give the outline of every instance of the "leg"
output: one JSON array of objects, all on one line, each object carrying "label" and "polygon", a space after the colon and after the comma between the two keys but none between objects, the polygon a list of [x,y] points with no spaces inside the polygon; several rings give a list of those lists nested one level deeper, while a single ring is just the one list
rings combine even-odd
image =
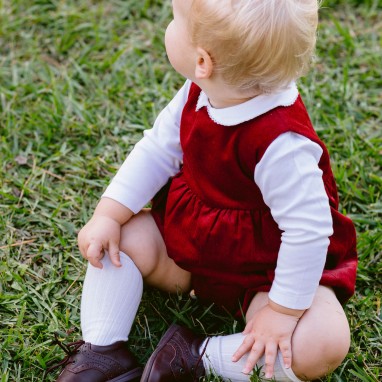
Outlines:
[{"label": "leg", "polygon": [[[292,370],[285,369],[281,356],[277,357],[275,368],[276,381],[293,381],[314,379],[324,376],[337,367],[343,360],[349,348],[349,329],[346,317],[332,290],[325,287],[319,287],[312,306],[300,320],[293,335],[292,342],[293,359]],[[237,362],[232,362],[231,358],[233,354],[243,342],[244,336],[240,333],[232,335],[212,337],[209,342],[205,342],[206,350],[203,360],[206,371],[212,369],[216,374],[233,381],[250,381],[250,376],[241,373],[246,361],[247,355]],[[246,316],[247,320],[253,318],[268,302],[268,293],[258,293],[253,299]],[[264,356],[257,363],[258,367],[264,366]]]},{"label": "leg", "polygon": [[[298,378],[305,380],[312,380],[324,376],[339,366],[345,357],[349,349],[350,343],[350,332],[348,322],[344,312],[334,293],[330,288],[319,286],[311,308],[305,312],[298,324],[292,338],[292,346],[293,358],[292,369]],[[267,293],[258,293],[254,298],[248,310],[246,317],[249,319],[255,315],[257,311],[267,304],[268,297]]]},{"label": "leg", "polygon": [[190,290],[191,282],[191,277],[190,273],[177,266],[173,260],[168,257],[164,241],[158,228],[149,210],[145,209],[135,216],[126,224],[122,227],[120,249],[132,259],[140,271],[145,282],[160,289],[171,292],[177,292],[181,291],[186,292]]},{"label": "leg", "polygon": [[145,210],[135,216],[126,224],[122,227],[120,247],[122,268],[114,267],[107,255],[102,261],[105,268],[99,269],[89,265],[85,279],[81,307],[81,321],[84,340],[96,345],[105,346],[118,341],[127,341],[141,298],[143,289],[142,278],[151,284],[174,293],[180,289],[185,290],[189,289],[190,279],[189,273],[178,267],[167,255],[166,248],[160,233],[149,211]]},{"label": "leg", "polygon": [[136,359],[129,351],[127,341],[142,296],[143,284],[142,276],[132,260],[120,251],[120,260],[123,267],[116,267],[112,264],[109,256],[105,256],[102,260],[103,268],[99,269],[94,267],[89,263],[84,283],[81,304],[81,325],[84,343],[79,342],[68,345],[71,349],[70,357],[66,357],[64,361],[60,363],[64,367],[56,382],[81,382],[85,381],[100,382],[115,380],[137,382],[140,378],[142,371]]},{"label": "leg", "polygon": [[132,260],[125,253],[120,252],[120,260],[123,267],[115,267],[107,255],[101,260],[104,268],[100,269],[93,267],[89,262],[83,287],[81,303],[81,326],[84,341],[94,345],[103,346],[110,345],[118,341],[127,341],[142,296],[143,288],[142,276]]},{"label": "leg", "polygon": [[166,248],[160,233],[149,211],[145,210],[135,216],[126,224],[122,227],[120,247],[122,268],[113,266],[108,255],[102,259],[103,268],[99,269],[89,265],[85,279],[81,305],[81,323],[83,335],[85,341],[67,361],[64,368],[57,381],[64,382],[79,382],[84,381],[103,382],[111,380],[128,381],[134,382],[139,380],[142,373],[141,369],[133,356],[127,348],[127,340],[141,299],[143,287],[143,279],[153,285],[171,292],[185,291],[190,288],[190,274],[177,266],[167,255]]}]

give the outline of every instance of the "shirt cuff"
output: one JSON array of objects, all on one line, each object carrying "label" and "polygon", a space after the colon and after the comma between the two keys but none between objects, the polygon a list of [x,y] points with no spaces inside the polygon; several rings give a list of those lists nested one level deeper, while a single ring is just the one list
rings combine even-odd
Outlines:
[{"label": "shirt cuff", "polygon": [[269,293],[269,298],[274,302],[279,305],[283,306],[290,309],[302,310],[310,308],[312,304],[314,297],[311,293],[304,295],[293,295],[289,293],[287,294],[277,289],[272,286],[272,287]]},{"label": "shirt cuff", "polygon": [[125,185],[120,185],[116,182],[109,183],[110,184],[102,195],[101,198],[105,197],[116,201],[124,206],[128,208],[135,214],[141,211],[141,209],[149,202],[141,199],[139,193],[128,192]]}]

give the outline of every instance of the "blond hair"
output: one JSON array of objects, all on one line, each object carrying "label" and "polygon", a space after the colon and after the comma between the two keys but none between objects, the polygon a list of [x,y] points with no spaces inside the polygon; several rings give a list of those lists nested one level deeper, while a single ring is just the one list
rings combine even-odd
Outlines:
[{"label": "blond hair", "polygon": [[205,49],[211,56],[215,66],[216,73],[220,73],[225,83],[241,90],[247,90],[251,92],[269,93],[285,87],[292,81],[304,75],[309,68],[316,44],[316,32],[318,20],[318,0],[193,0],[189,24],[192,43]]}]

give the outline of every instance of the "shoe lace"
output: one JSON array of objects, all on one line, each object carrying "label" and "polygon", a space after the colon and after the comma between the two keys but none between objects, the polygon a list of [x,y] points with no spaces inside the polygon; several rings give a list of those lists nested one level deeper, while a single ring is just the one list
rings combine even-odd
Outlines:
[{"label": "shoe lace", "polygon": [[[190,371],[191,371],[193,379],[193,382],[198,382],[200,378],[197,374],[198,367],[202,360],[202,358],[206,351],[207,346],[210,340],[210,337],[208,337],[205,344],[203,349],[198,358],[194,366],[192,366]],[[181,356],[182,369],[185,370],[187,369],[187,361],[182,357]]]},{"label": "shoe lace", "polygon": [[45,370],[42,381],[45,381],[46,376],[58,368],[62,367],[62,368],[66,366],[70,361],[71,357],[77,353],[79,348],[85,343],[83,340],[78,341],[65,344],[66,343],[61,342],[57,333],[54,333],[55,339],[52,340],[52,344],[55,345],[59,346],[64,352],[66,354],[65,358],[61,361],[55,364],[50,366]]}]

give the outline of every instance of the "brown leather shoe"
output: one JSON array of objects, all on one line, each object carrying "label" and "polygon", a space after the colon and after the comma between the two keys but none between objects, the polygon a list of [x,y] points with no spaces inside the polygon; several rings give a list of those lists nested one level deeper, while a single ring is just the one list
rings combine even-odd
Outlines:
[{"label": "brown leather shoe", "polygon": [[199,349],[204,339],[196,335],[187,329],[174,324],[169,328],[160,341],[156,349],[149,359],[142,375],[141,382],[173,382],[177,381],[191,382],[198,381],[200,377],[204,376],[205,372],[202,360],[202,354],[199,353]]},{"label": "brown leather shoe", "polygon": [[142,374],[142,370],[135,358],[127,348],[126,342],[120,341],[108,346],[97,346],[80,341],[66,345],[60,344],[67,354],[67,357],[57,365],[48,369],[47,373],[61,366],[65,366],[56,381],[61,382],[124,382],[131,381],[138,382]]}]

